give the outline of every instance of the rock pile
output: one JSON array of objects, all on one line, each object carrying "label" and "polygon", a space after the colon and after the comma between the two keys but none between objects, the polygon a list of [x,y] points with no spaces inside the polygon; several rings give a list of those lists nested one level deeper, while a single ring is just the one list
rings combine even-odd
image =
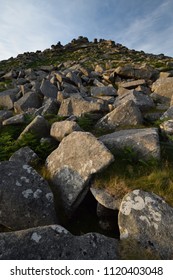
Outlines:
[{"label": "rock pile", "polygon": [[[167,259],[173,258],[173,247],[172,208],[156,195],[139,190],[126,194],[124,198],[117,198],[91,184],[94,175],[105,169],[114,161],[114,157],[122,152],[126,147],[130,147],[139,159],[146,160],[153,159],[160,160],[160,150],[159,129],[153,126],[153,121],[160,120],[166,115],[169,119],[169,123],[162,124],[161,129],[167,134],[173,134],[172,113],[173,80],[171,71],[167,71],[168,77],[153,67],[147,65],[130,63],[108,69],[99,63],[92,69],[85,68],[81,61],[65,62],[58,66],[47,65],[29,69],[22,67],[6,72],[0,70],[0,81],[9,81],[10,88],[0,91],[0,131],[9,126],[23,125],[24,129],[18,137],[18,140],[28,133],[34,134],[41,140],[54,141],[56,148],[47,158],[45,162],[49,183],[39,175],[31,165],[38,162],[38,156],[28,147],[21,148],[7,161],[0,161],[0,224],[6,229],[0,235],[0,259],[119,259],[119,241],[96,233],[74,236],[64,228],[60,226],[72,217],[84,200],[90,189],[98,204],[97,213],[104,228],[106,224],[112,225],[106,217],[110,215],[103,210],[119,211],[118,221],[120,232],[120,238],[132,238],[137,240],[144,246],[149,246],[159,254],[160,258]],[[90,44],[87,38],[81,37],[77,40],[73,40],[70,45],[64,47],[59,44],[52,48],[52,54],[66,50],[84,50],[91,47],[105,49],[104,55],[109,52],[126,53],[128,50],[120,45],[104,40]],[[79,120],[88,116],[94,125],[91,133],[79,126]],[[60,121],[47,122],[47,116],[58,116]],[[134,53],[129,51],[130,55]]]}]

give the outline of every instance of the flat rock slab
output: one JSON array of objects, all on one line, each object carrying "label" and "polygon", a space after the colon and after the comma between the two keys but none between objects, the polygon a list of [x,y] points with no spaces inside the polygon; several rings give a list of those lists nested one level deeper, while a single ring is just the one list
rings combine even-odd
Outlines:
[{"label": "flat rock slab", "polygon": [[106,237],[100,234],[96,233],[89,233],[82,236],[74,236],[64,228],[58,225],[49,226],[34,228],[26,230],[0,234],[0,259],[3,260],[69,260],[115,260],[119,258],[118,245],[118,240],[112,238]]},{"label": "flat rock slab", "polygon": [[[104,102],[100,102],[103,100],[100,100],[99,103],[96,99],[92,98],[89,100],[85,100],[84,98],[80,97],[69,97],[71,98],[64,99],[62,102],[59,110],[58,113],[59,116],[69,116],[74,115],[78,117],[82,116],[84,114],[88,113],[101,112],[105,111],[105,107]],[[107,109],[108,111],[108,108]]]},{"label": "flat rock slab", "polygon": [[114,129],[120,126],[133,125],[137,125],[142,124],[143,120],[141,113],[139,109],[136,105],[132,100],[129,100],[124,103],[119,105],[119,106],[109,113],[107,114],[97,122],[96,127],[102,129]]},{"label": "flat rock slab", "polygon": [[107,167],[114,159],[113,155],[109,152],[107,148],[100,142],[90,133],[84,132],[73,132],[63,139],[58,148],[51,153],[48,157],[46,161],[46,165],[49,172],[52,183],[55,185],[58,192],[63,202],[63,207],[70,213],[74,211],[83,199],[85,195],[88,190],[88,182],[92,174],[96,173]]},{"label": "flat rock slab", "polygon": [[130,238],[138,240],[141,244],[147,247],[150,247],[158,253],[162,259],[173,259],[173,208],[168,205],[162,198],[152,193],[150,193],[140,190],[135,190],[125,195],[120,207],[119,216],[119,220],[120,238]]},{"label": "flat rock slab", "polygon": [[144,159],[149,159],[153,158],[160,159],[160,146],[159,142],[158,129],[156,128],[146,128],[142,129],[131,129],[118,131],[110,134],[105,135],[100,137],[99,140],[103,142],[106,147],[115,153],[119,154],[127,148],[131,148],[136,153],[136,157],[138,157]]},{"label": "flat rock slab", "polygon": [[31,166],[17,162],[3,161],[5,162],[0,162],[0,224],[1,224],[14,230],[26,229],[27,228],[51,224],[57,222],[56,214],[55,213],[53,199],[53,195],[47,183]]}]

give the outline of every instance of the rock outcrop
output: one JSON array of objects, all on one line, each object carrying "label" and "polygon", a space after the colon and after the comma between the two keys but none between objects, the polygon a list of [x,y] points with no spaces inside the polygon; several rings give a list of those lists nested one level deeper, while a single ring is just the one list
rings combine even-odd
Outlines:
[{"label": "rock outcrop", "polygon": [[[161,184],[154,178],[156,166],[160,172],[162,193],[167,197],[172,206],[172,161],[171,156],[173,144],[173,59],[162,54],[157,55],[131,50],[111,40],[96,39],[92,42],[81,36],[63,47],[60,42],[43,51],[20,54],[15,58],[0,62],[0,233],[0,259],[116,259],[121,257],[118,252],[119,241],[96,233],[84,234],[85,230],[79,229],[77,214],[80,212],[80,218],[87,224],[89,218],[96,231],[118,238],[128,237],[139,241],[143,247],[149,246],[163,259],[172,259],[172,208],[152,192],[152,185],[158,195],[156,185]],[[83,218],[83,207],[87,213],[88,207],[92,209],[91,217]],[[141,188],[148,188],[143,182],[144,177],[151,192],[145,193]],[[72,234],[61,225],[72,229]],[[135,187],[141,189],[130,192]],[[117,217],[119,211],[119,229]],[[78,232],[82,236],[73,236]],[[89,198],[89,206],[85,205]],[[86,231],[92,232],[93,228]]]}]

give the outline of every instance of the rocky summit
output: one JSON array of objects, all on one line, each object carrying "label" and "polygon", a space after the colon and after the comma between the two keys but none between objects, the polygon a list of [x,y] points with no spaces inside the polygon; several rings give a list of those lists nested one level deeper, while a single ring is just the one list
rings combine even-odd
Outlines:
[{"label": "rocky summit", "polygon": [[133,50],[111,40],[95,39],[92,43],[85,37],[81,36],[63,47],[60,42],[43,51],[27,52],[0,62],[0,259],[124,259],[173,259],[173,91],[173,58],[162,55],[155,55]]}]

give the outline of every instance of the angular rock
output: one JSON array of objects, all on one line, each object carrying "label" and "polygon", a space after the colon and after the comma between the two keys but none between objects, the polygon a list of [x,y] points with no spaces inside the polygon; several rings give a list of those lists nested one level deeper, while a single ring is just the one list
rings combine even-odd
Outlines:
[{"label": "angular rock", "polygon": [[27,92],[24,96],[19,99],[18,101],[14,102],[14,109],[16,113],[21,113],[26,111],[30,108],[37,108],[41,107],[42,103],[40,98],[36,93],[32,92]]},{"label": "angular rock", "polygon": [[120,126],[133,125],[137,125],[142,124],[143,121],[142,116],[140,111],[136,105],[133,101],[130,100],[120,105],[111,112],[106,115],[102,118],[100,119],[96,125],[97,128],[106,129],[114,129]]},{"label": "angular rock", "polygon": [[51,98],[56,99],[57,97],[57,92],[58,90],[56,86],[50,83],[50,81],[48,80],[43,79],[42,83],[41,84],[40,89],[43,95],[49,98]]},{"label": "angular rock", "polygon": [[88,233],[84,235],[80,236],[74,236],[64,228],[58,225],[49,225],[51,226],[39,227],[20,231],[5,233],[0,233],[0,259],[3,260],[69,260],[114,260],[119,259],[119,247],[118,240],[111,238],[105,236],[97,233]]},{"label": "angular rock", "polygon": [[152,85],[152,90],[158,97],[159,101],[161,101],[163,103],[170,104],[171,99],[173,95],[173,77],[169,77],[167,78],[160,78],[155,81]]},{"label": "angular rock", "polygon": [[95,187],[93,183],[92,186],[90,189],[91,192],[100,205],[101,205],[107,208],[107,209],[118,210],[120,206],[122,199],[122,197],[116,196],[109,191],[107,189],[100,186],[101,187]]},{"label": "angular rock", "polygon": [[75,72],[68,72],[66,76],[68,78],[78,87],[79,87],[79,89],[82,84],[81,78],[77,75],[76,74]]},{"label": "angular rock", "polygon": [[125,195],[122,202],[119,213],[119,219],[120,237],[121,239],[128,238],[135,239],[141,243],[144,247],[149,247],[160,255],[161,259],[173,259],[173,208],[168,205],[162,198],[152,193],[145,192],[141,190],[135,190]]},{"label": "angular rock", "polygon": [[116,99],[114,105],[116,107],[121,104],[125,102],[130,100],[134,101],[134,102],[142,112],[144,112],[151,109],[155,108],[155,105],[152,99],[149,95],[144,94],[144,93],[133,90],[132,90],[122,95],[117,98]]},{"label": "angular rock", "polygon": [[165,121],[160,125],[160,129],[168,135],[173,135],[173,119],[170,120],[166,121]]},{"label": "angular rock", "polygon": [[2,123],[5,127],[5,125],[10,125],[14,124],[14,125],[18,124],[22,124],[26,123],[26,119],[24,114],[18,114],[20,115],[16,115],[7,119],[2,122]]},{"label": "angular rock", "polygon": [[65,120],[66,121],[55,122],[52,124],[50,132],[50,135],[54,138],[59,141],[62,141],[62,139],[71,133],[75,131],[82,131],[82,130],[79,126],[75,121],[71,121]]},{"label": "angular rock", "polygon": [[18,91],[18,89],[10,89],[0,92],[0,106],[4,108],[5,109],[13,109],[14,103],[16,100],[16,95]]},{"label": "angular rock", "polygon": [[108,147],[109,150],[114,151],[115,154],[121,153],[125,148],[132,148],[138,158],[149,159],[152,157],[158,159],[159,161],[160,157],[160,146],[159,142],[158,129],[154,128],[146,128],[142,129],[131,129],[118,131],[110,134],[105,135],[100,137],[99,140],[103,142],[106,147]]},{"label": "angular rock", "polygon": [[40,116],[36,116],[38,117],[35,117],[33,121],[27,126],[26,127],[20,135],[18,139],[20,139],[22,138],[24,134],[29,133],[31,133],[35,135],[40,139],[43,137],[49,136],[50,132],[50,124],[43,118],[45,117]]},{"label": "angular rock", "polygon": [[56,114],[58,113],[59,105],[57,101],[53,99],[50,98],[46,100],[43,106],[43,110],[41,114],[44,116],[45,115],[52,114]]},{"label": "angular rock", "polygon": [[135,80],[128,82],[124,82],[119,84],[121,87],[129,89],[133,89],[139,86],[140,85],[145,85],[146,83],[144,79],[140,79],[142,80]]},{"label": "angular rock", "polygon": [[92,87],[91,90],[91,96],[96,96],[94,97],[103,96],[116,96],[117,94],[116,89],[114,87],[108,86],[104,86],[100,87]]},{"label": "angular rock", "polygon": [[161,120],[168,119],[173,119],[173,106],[169,107],[167,111],[163,114],[162,115],[160,118]]},{"label": "angular rock", "polygon": [[17,230],[56,223],[57,219],[55,213],[53,199],[53,195],[47,183],[31,166],[15,161],[5,161],[0,163],[0,179],[1,177],[0,186],[0,224],[1,224],[13,230]]},{"label": "angular rock", "polygon": [[74,132],[69,135],[63,139],[58,148],[51,153],[48,157],[46,161],[46,165],[50,176],[51,182],[55,185],[58,195],[61,199],[62,207],[67,215],[70,216],[78,206],[81,202],[85,196],[88,190],[88,182],[91,177],[91,175],[96,173],[107,167],[114,159],[113,155],[109,152],[105,146],[94,137],[91,133],[83,132]]},{"label": "angular rock", "polygon": [[74,115],[79,117],[82,115],[86,113],[90,113],[99,112],[105,111],[105,103],[94,99],[90,99],[90,101],[88,101],[81,97],[75,98],[77,97],[71,97],[62,101],[58,114],[60,116],[69,116]]},{"label": "angular rock", "polygon": [[22,163],[29,164],[27,165],[37,164],[35,163],[39,161],[39,159],[36,153],[31,149],[27,146],[23,147],[18,150],[10,157],[9,161],[18,161]]},{"label": "angular rock", "polygon": [[159,74],[159,72],[153,68],[149,66],[146,65],[141,67],[129,64],[124,66],[120,66],[114,70],[119,75],[123,77],[137,79],[142,79],[149,80],[158,76]]},{"label": "angular rock", "polygon": [[0,123],[9,118],[13,116],[13,115],[12,111],[4,110],[0,110]]}]

